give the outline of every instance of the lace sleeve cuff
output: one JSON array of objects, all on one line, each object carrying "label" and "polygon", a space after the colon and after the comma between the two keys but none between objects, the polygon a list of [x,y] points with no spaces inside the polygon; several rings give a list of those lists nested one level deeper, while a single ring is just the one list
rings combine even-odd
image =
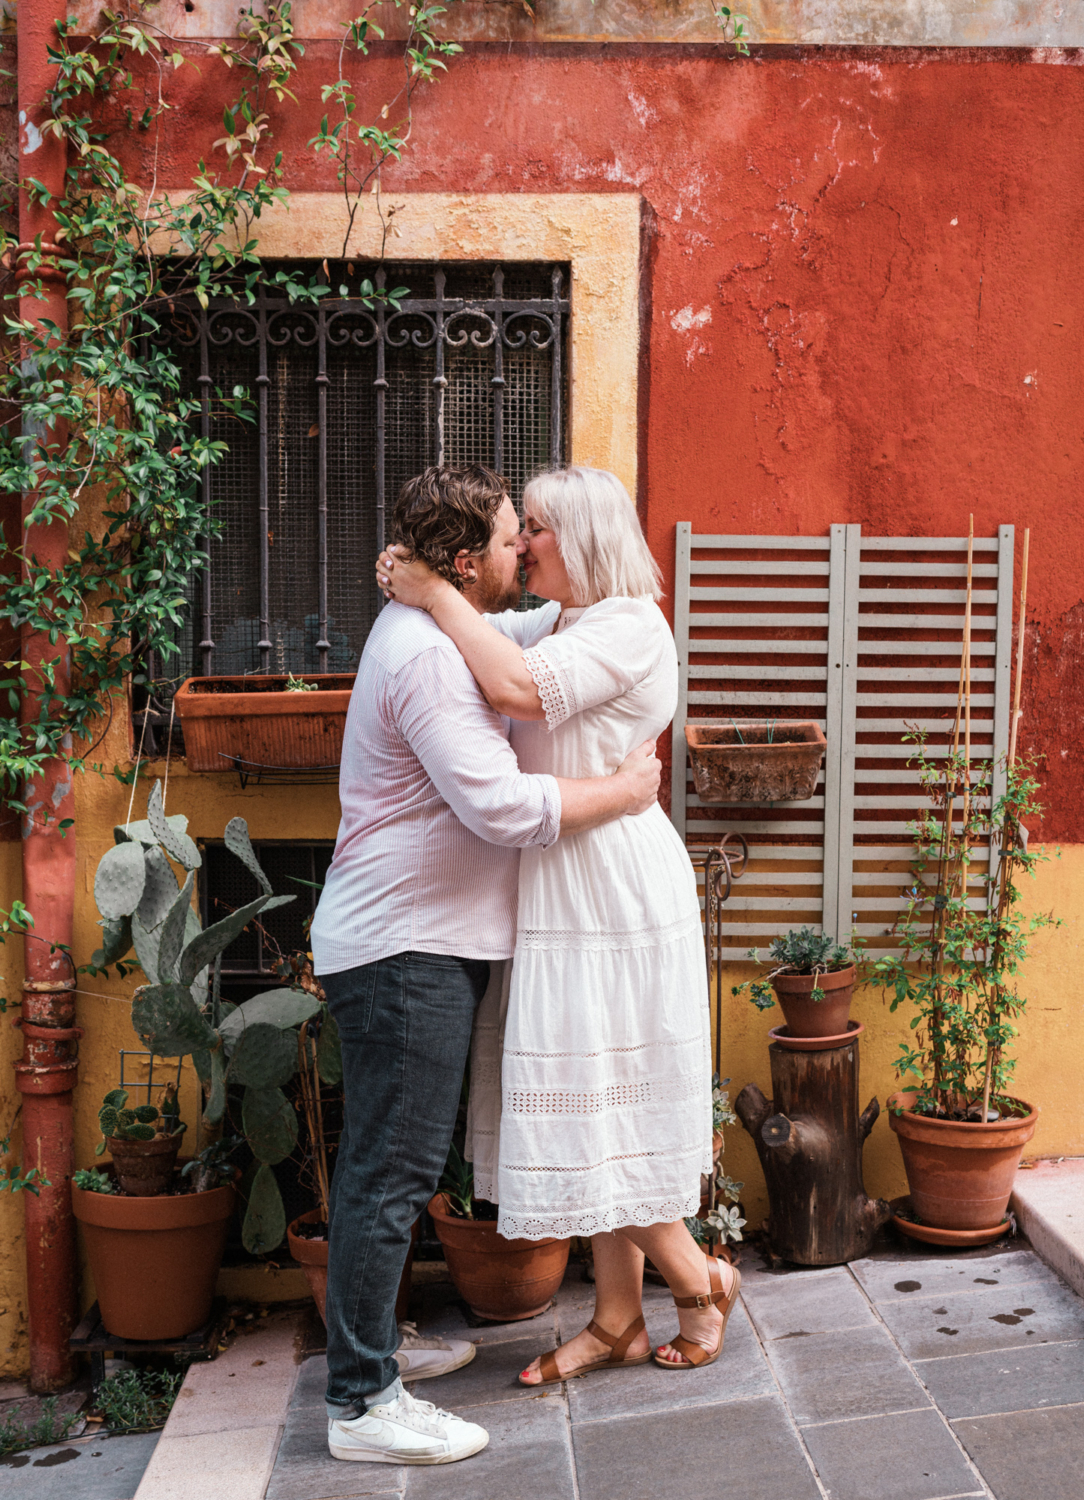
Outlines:
[{"label": "lace sleeve cuff", "polygon": [[547,728],[551,731],[570,717],[574,710],[554,667],[542,651],[535,647],[524,650],[523,657],[524,664],[535,683],[546,715]]}]

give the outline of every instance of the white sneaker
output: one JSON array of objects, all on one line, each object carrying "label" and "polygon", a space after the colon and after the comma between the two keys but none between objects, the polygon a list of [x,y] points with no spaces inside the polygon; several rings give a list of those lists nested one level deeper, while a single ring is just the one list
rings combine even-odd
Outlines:
[{"label": "white sneaker", "polygon": [[372,1407],[362,1416],[348,1420],[329,1419],[328,1438],[330,1453],[335,1459],[403,1465],[432,1465],[450,1463],[473,1455],[488,1446],[489,1435],[482,1427],[465,1421],[403,1391],[394,1402]]},{"label": "white sneaker", "polygon": [[461,1368],[472,1361],[476,1354],[476,1346],[469,1341],[461,1339],[444,1339],[420,1334],[414,1322],[403,1322],[398,1325],[402,1341],[395,1355],[400,1371],[400,1378],[405,1382],[437,1377]]}]

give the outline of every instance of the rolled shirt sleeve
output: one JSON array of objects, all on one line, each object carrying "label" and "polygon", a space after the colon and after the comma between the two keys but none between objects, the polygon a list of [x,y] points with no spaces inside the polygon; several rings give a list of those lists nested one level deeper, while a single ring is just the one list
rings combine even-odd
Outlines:
[{"label": "rolled shirt sleeve", "polygon": [[390,690],[394,720],[441,797],[465,826],[486,842],[509,847],[552,846],[560,836],[561,792],[553,775],[522,773],[506,736],[503,719],[484,701],[460,653],[448,642],[448,649],[433,648],[418,655],[406,668],[396,674]]}]

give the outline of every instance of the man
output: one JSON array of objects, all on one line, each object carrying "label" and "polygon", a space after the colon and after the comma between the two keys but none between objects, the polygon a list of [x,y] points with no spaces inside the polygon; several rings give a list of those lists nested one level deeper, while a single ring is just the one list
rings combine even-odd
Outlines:
[{"label": "man", "polygon": [[[349,710],[340,775],[341,821],[335,853],[312,927],[313,958],[342,1039],[346,1117],[332,1188],[327,1303],[329,1448],[335,1458],[401,1464],[445,1463],[470,1456],[489,1442],[485,1430],[412,1398],[401,1381],[446,1373],[473,1358],[473,1344],[398,1337],[393,1309],[412,1227],[436,1187],[451,1140],[476,1006],[514,950],[519,847],[542,845],[653,805],[660,776],[652,745],[645,745],[611,777],[577,780],[522,774],[507,739],[507,724],[489,707],[455,647],[426,614],[391,602],[380,614],[364,650]],[[479,613],[513,608],[520,598],[518,519],[500,478],[480,465],[428,469],[403,487],[393,516],[393,538],[457,585]]]}]

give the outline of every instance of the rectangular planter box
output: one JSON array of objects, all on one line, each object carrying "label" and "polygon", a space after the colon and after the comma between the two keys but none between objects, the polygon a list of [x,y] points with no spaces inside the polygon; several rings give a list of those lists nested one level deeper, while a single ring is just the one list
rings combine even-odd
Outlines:
[{"label": "rectangular planter box", "polygon": [[758,721],[687,720],[685,731],[697,794],[702,803],[719,804],[723,803],[808,800],[813,796],[826,749],[826,739],[816,721]]},{"label": "rectangular planter box", "polygon": [[320,684],[315,692],[285,692],[286,675],[191,678],[184,682],[175,696],[176,711],[183,724],[187,765],[195,771],[233,771],[235,757],[247,765],[292,769],[308,769],[335,766],[340,762],[347,710],[355,674],[304,674],[304,681]]}]

